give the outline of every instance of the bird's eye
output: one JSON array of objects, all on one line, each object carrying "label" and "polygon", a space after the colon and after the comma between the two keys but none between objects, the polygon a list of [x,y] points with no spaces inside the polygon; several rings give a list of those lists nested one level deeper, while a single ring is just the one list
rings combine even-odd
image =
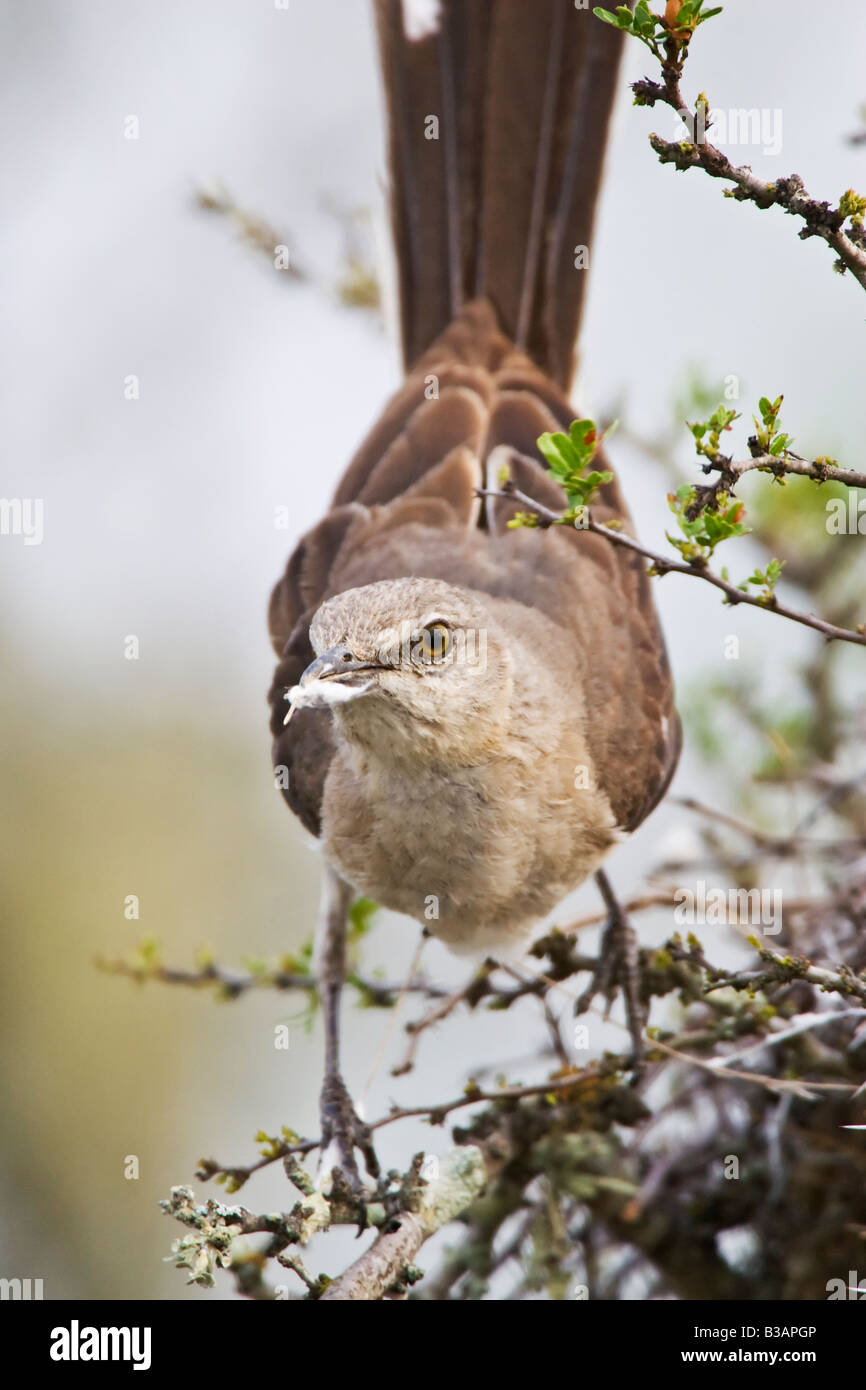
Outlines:
[{"label": "bird's eye", "polygon": [[443,622],[436,622],[421,630],[420,636],[420,647],[424,659],[430,661],[439,661],[448,653],[452,643],[452,635],[448,626]]}]

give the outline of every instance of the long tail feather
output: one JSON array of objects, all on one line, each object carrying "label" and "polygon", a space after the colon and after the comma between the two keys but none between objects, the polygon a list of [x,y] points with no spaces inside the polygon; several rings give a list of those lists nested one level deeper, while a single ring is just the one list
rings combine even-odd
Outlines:
[{"label": "long tail feather", "polygon": [[503,330],[564,388],[570,384],[587,276],[578,247],[589,247],[623,36],[568,0],[442,0],[435,28],[418,39],[407,37],[401,0],[375,0],[388,112],[393,229],[397,258],[404,357],[408,368],[469,300],[484,295],[494,304]]}]

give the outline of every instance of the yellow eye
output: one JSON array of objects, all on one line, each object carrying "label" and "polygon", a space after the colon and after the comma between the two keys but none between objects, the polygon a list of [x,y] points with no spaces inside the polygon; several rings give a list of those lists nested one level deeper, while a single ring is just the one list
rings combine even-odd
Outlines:
[{"label": "yellow eye", "polygon": [[420,643],[422,654],[425,660],[434,661],[441,660],[448,652],[452,643],[452,635],[448,626],[442,622],[436,622],[421,630],[420,637]]}]

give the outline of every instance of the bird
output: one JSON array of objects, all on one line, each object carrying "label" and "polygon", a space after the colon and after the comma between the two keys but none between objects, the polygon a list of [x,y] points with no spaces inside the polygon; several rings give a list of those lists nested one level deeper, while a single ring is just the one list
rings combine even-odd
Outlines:
[{"label": "bird", "polygon": [[[569,401],[611,110],[615,98],[623,35],[569,0],[443,0],[419,30],[402,0],[373,0],[386,106],[391,213],[405,378],[352,458],[322,519],[300,540],[270,598],[269,631],[278,660],[269,695],[274,763],[291,810],[323,846],[325,881],[317,951],[327,1034],[321,1138],[354,1188],[360,1182],[354,1149],[378,1172],[369,1132],[357,1115],[340,1072],[338,1010],[345,965],[345,915],[356,894],[403,914],[458,953],[518,952],[566,895],[595,873],[608,909],[609,947],[622,949],[626,924],[601,866],[610,851],[641,824],[662,798],[677,766],[681,737],[668,658],[643,559],[593,528],[520,525],[521,496],[548,513],[563,513],[567,500],[538,443],[543,436],[568,429],[576,414]],[[613,474],[592,499],[592,519],[634,535],[633,522]],[[598,983],[626,982],[622,959]],[[608,468],[600,449],[593,467]]]}]

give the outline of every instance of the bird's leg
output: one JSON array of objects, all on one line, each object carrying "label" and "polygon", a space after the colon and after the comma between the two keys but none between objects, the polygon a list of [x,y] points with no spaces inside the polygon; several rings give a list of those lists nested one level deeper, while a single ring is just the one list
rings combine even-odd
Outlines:
[{"label": "bird's leg", "polygon": [[604,871],[600,869],[594,874],[608,914],[599,949],[599,959],[591,982],[578,1001],[575,1012],[579,1014],[587,1010],[597,994],[602,993],[609,1009],[618,986],[622,988],[625,1005],[627,1022],[632,1042],[634,1067],[639,1073],[643,1057],[643,1032],[647,1019],[647,1012],[640,995],[640,975],[638,942],[636,933],[615,895]]},{"label": "bird's leg", "polygon": [[325,1027],[325,1071],[320,1097],[320,1116],[322,1147],[321,1169],[324,1176],[330,1168],[338,1167],[355,1194],[364,1190],[353,1151],[357,1147],[363,1155],[368,1173],[377,1178],[380,1172],[369,1128],[360,1120],[340,1071],[340,999],[346,971],[346,943],[348,914],[353,890],[326,864],[317,936],[317,958],[320,997],[322,1001]]}]

